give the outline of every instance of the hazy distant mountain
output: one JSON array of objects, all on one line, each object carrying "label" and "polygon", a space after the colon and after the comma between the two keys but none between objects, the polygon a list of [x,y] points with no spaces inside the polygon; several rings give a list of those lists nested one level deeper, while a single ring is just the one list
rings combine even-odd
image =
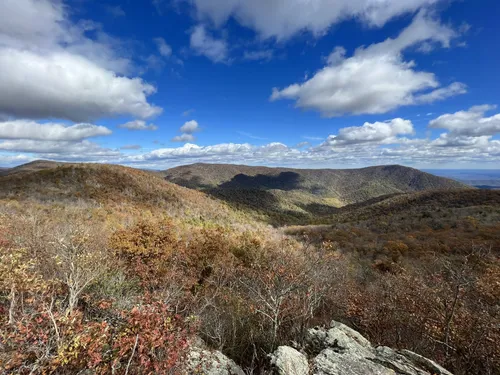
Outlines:
[{"label": "hazy distant mountain", "polygon": [[167,180],[186,187],[204,191],[238,206],[250,208],[267,214],[290,215],[296,217],[298,222],[308,216],[334,213],[336,208],[386,195],[431,190],[465,189],[470,187],[454,180],[439,177],[411,168],[395,165],[342,170],[326,169],[300,169],[255,167],[238,165],[206,164],[195,164],[170,169],[162,173]]},{"label": "hazy distant mountain", "polygon": [[437,169],[433,170],[428,170],[429,173],[435,174],[435,175],[453,179],[463,183],[483,189],[500,189],[500,170],[490,170],[486,169],[482,170],[478,169],[474,170],[466,169]]}]

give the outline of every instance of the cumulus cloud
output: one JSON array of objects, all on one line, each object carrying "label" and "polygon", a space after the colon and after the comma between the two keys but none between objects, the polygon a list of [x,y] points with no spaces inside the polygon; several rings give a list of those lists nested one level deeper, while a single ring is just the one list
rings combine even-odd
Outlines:
[{"label": "cumulus cloud", "polygon": [[347,19],[357,19],[364,24],[373,27],[381,27],[389,20],[400,15],[413,12],[421,8],[431,6],[439,2],[440,0],[351,0],[317,0],[313,1],[295,0],[187,0],[194,4],[200,19],[209,19],[217,26],[221,26],[231,17],[241,24],[254,30],[264,38],[274,37],[279,40],[286,39],[304,30],[310,32],[316,36],[322,35],[333,25]]},{"label": "cumulus cloud", "polygon": [[410,135],[415,133],[412,122],[401,118],[397,118],[392,120],[384,122],[366,123],[362,126],[347,127],[340,130],[338,135],[330,135],[324,145],[332,146],[368,143],[388,144],[398,142],[397,136],[402,135]]},{"label": "cumulus cloud", "polygon": [[55,123],[47,123],[43,124],[32,121],[24,120],[14,120],[12,121],[0,122],[0,139],[26,139],[33,140],[56,141],[78,141],[91,137],[111,135],[112,131],[105,127],[91,124],[76,124],[71,126]]},{"label": "cumulus cloud", "polygon": [[161,113],[161,108],[148,103],[148,96],[155,92],[155,88],[139,78],[129,78],[133,65],[120,41],[103,32],[101,26],[91,21],[72,22],[68,14],[69,8],[60,1],[42,0],[5,0],[0,3],[0,86],[10,88],[0,92],[0,113],[23,118],[59,118],[82,122],[102,117],[128,114],[140,118],[147,118]]},{"label": "cumulus cloud", "polygon": [[73,23],[70,19],[70,8],[59,0],[5,0],[0,3],[0,48],[12,48],[20,50],[29,50],[43,56],[52,52],[63,51],[76,54],[87,58],[103,68],[123,74],[129,73],[133,65],[122,42],[103,31],[101,24],[88,20],[81,20]]},{"label": "cumulus cloud", "polygon": [[178,136],[176,136],[170,141],[175,142],[194,142],[195,138],[193,134],[194,133],[200,130],[198,122],[194,120],[192,120],[184,123],[179,130],[182,134]]},{"label": "cumulus cloud", "polygon": [[288,147],[281,143],[272,143],[262,146],[255,146],[248,144],[239,144],[229,143],[206,146],[200,146],[188,143],[181,147],[158,149],[146,154],[133,156],[129,158],[129,162],[141,163],[150,162],[173,161],[192,162],[192,160],[209,161],[220,161],[233,162],[245,160],[249,161],[260,160],[268,160],[271,162],[276,159],[280,159],[300,154],[300,151]]},{"label": "cumulus cloud", "polygon": [[164,57],[170,57],[172,54],[172,49],[170,45],[166,43],[165,39],[160,37],[156,38],[154,40],[155,44],[156,43],[159,53]]},{"label": "cumulus cloud", "polygon": [[183,135],[176,136],[170,141],[175,142],[182,142],[186,143],[188,142],[192,142],[196,139],[195,138],[192,134],[181,134]]},{"label": "cumulus cloud", "polygon": [[64,24],[65,18],[63,5],[61,2],[51,1],[17,0],[3,0],[0,6],[0,44],[5,45],[25,47],[37,45],[44,47],[54,44],[54,39],[63,38],[64,34]]},{"label": "cumulus cloud", "polygon": [[181,126],[180,131],[183,133],[191,134],[199,130],[199,125],[197,121],[193,120],[185,122],[183,126]]},{"label": "cumulus cloud", "polygon": [[194,28],[190,38],[190,46],[193,51],[198,55],[202,55],[206,57],[215,63],[222,63],[227,61],[228,55],[228,47],[226,41],[221,39],[216,39],[207,33],[205,26],[199,25]]},{"label": "cumulus cloud", "polygon": [[147,124],[145,121],[141,120],[134,120],[118,126],[118,128],[127,129],[133,131],[146,130],[150,131],[154,131],[158,129],[157,125],[151,124]]},{"label": "cumulus cloud", "polygon": [[352,57],[345,58],[346,50],[338,46],[327,59],[328,64],[311,78],[302,83],[293,84],[283,89],[274,88],[271,97],[271,101],[283,99],[296,100],[296,107],[322,112],[323,116],[332,117],[348,114],[374,114],[385,113],[401,106],[423,103],[428,103],[466,92],[465,84],[455,83],[443,89],[433,73],[417,71],[415,62],[404,60],[402,52],[411,47],[417,46],[424,42],[440,43],[443,47],[448,47],[457,34],[450,28],[441,24],[421,11],[409,26],[395,39],[390,38],[380,43],[358,48]]},{"label": "cumulus cloud", "polygon": [[[0,151],[15,153],[28,153],[33,154],[32,158],[46,158],[59,159],[72,157],[84,161],[100,160],[104,157],[110,157],[115,158],[121,154],[115,150],[104,148],[96,143],[87,139],[100,136],[107,136],[111,134],[111,130],[103,126],[82,123],[80,124],[69,125],[57,123],[39,123],[28,120],[12,120],[10,121],[0,122]],[[4,156],[0,156],[0,160],[4,160]]]},{"label": "cumulus cloud", "polygon": [[429,122],[429,128],[441,129],[445,129],[449,131],[451,135],[456,136],[474,137],[491,136],[500,133],[500,114],[496,114],[490,117],[485,117],[485,113],[496,108],[495,106],[485,105],[480,106],[475,106],[466,111],[461,111],[451,114],[445,114]]},{"label": "cumulus cloud", "polygon": [[416,103],[431,103],[437,101],[442,100],[458,95],[467,93],[467,88],[465,84],[458,82],[456,82],[442,88],[436,89],[426,94],[422,94],[414,98]]},{"label": "cumulus cloud", "polygon": [[0,150],[3,151],[17,152],[32,153],[40,155],[43,154],[50,154],[57,157],[58,159],[65,158],[69,155],[79,156],[83,160],[87,160],[84,158],[107,157],[115,157],[120,155],[119,151],[104,148],[93,142],[86,140],[76,142],[66,141],[44,141],[25,139],[17,139],[15,140],[8,140],[0,142]]}]

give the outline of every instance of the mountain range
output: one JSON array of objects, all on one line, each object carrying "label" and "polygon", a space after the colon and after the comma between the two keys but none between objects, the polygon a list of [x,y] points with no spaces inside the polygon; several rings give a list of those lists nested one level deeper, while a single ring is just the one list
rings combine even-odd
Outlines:
[{"label": "mountain range", "polygon": [[398,165],[380,166],[357,169],[300,169],[257,167],[221,164],[194,164],[170,169],[159,173],[167,180],[176,184],[201,191],[225,201],[240,209],[248,209],[269,217],[269,221],[275,224],[302,222],[315,217],[329,215],[336,212],[339,207],[362,202],[371,199],[388,195],[410,193],[431,190],[443,190],[466,189],[471,187],[454,180],[440,177],[411,168]]}]

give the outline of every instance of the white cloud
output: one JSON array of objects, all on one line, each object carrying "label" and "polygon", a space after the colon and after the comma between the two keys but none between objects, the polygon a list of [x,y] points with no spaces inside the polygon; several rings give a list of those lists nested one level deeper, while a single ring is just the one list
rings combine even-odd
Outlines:
[{"label": "white cloud", "polygon": [[296,107],[319,111],[325,116],[332,117],[348,114],[374,114],[385,113],[401,106],[423,103],[428,103],[466,92],[465,85],[456,82],[445,88],[440,88],[438,81],[433,73],[417,71],[415,62],[403,60],[402,52],[410,47],[417,46],[423,42],[439,43],[444,47],[448,47],[456,34],[453,30],[432,19],[421,11],[409,26],[395,39],[390,38],[380,43],[358,48],[352,57],[345,58],[345,49],[337,47],[327,59],[328,65],[316,73],[313,77],[302,83],[293,84],[283,89],[274,88],[270,100],[290,99],[296,101]]},{"label": "white cloud", "polygon": [[221,63],[226,61],[228,57],[228,47],[226,41],[221,39],[216,39],[209,35],[203,25],[199,25],[194,28],[190,38],[190,47],[196,54],[205,56],[213,62],[216,63]]},{"label": "white cloud", "polygon": [[357,19],[366,25],[374,27],[382,26],[391,19],[400,15],[413,12],[421,8],[435,5],[440,0],[317,0],[313,1],[293,0],[187,0],[195,5],[200,19],[209,19],[217,26],[221,26],[231,17],[244,26],[251,28],[257,32],[264,38],[274,37],[279,40],[288,38],[304,30],[317,36],[323,34],[333,25],[347,19]]},{"label": "white cloud", "polygon": [[333,146],[344,145],[368,143],[387,144],[399,142],[397,136],[402,135],[410,135],[415,133],[411,121],[398,118],[384,122],[366,123],[362,126],[349,127],[340,129],[339,134],[335,136],[331,135],[323,145]]},{"label": "white cloud", "polygon": [[456,136],[474,137],[491,136],[500,133],[500,114],[496,114],[490,117],[485,117],[485,113],[494,109],[494,106],[485,105],[481,106],[476,106],[471,108],[467,111],[461,111],[451,114],[445,114],[429,122],[429,127],[437,129],[445,129],[449,131],[451,135]]},{"label": "white cloud", "polygon": [[158,129],[157,125],[151,124],[148,125],[145,121],[141,120],[134,120],[118,126],[118,128],[127,129],[132,131],[145,130],[154,131]]},{"label": "white cloud", "polygon": [[191,134],[199,130],[199,125],[197,121],[193,120],[183,123],[185,124],[179,130],[183,133]]},{"label": "white cloud", "polygon": [[161,113],[161,108],[150,105],[147,101],[147,96],[155,92],[155,88],[138,78],[131,79],[118,76],[111,71],[103,69],[83,57],[63,52],[51,54],[50,56],[41,56],[28,51],[20,51],[9,49],[0,49],[0,87],[8,87],[9,90],[0,90],[0,112],[20,117],[37,118],[62,118],[74,121],[85,121],[101,117],[128,114],[142,118],[150,117]]},{"label": "white cloud", "polygon": [[107,127],[90,124],[76,124],[71,126],[54,123],[41,124],[33,121],[21,120],[0,122],[0,139],[23,139],[34,140],[57,141],[78,141],[92,137],[110,135],[112,132]]},{"label": "white cloud", "polygon": [[175,142],[182,142],[186,143],[188,142],[192,142],[196,139],[195,138],[192,134],[184,133],[184,134],[177,136],[176,136],[170,141]]},{"label": "white cloud", "polygon": [[345,48],[341,46],[338,46],[334,48],[334,49],[329,55],[326,60],[327,64],[333,66],[334,66],[342,62],[345,58],[346,52]]},{"label": "white cloud", "polygon": [[458,95],[467,93],[467,86],[462,83],[456,82],[442,88],[436,89],[426,94],[421,94],[415,98],[416,103],[431,103],[437,101],[442,100]]},{"label": "white cloud", "polygon": [[170,57],[172,54],[172,49],[170,45],[166,43],[165,39],[160,37],[156,38],[154,40],[157,46],[159,53],[164,57]]},{"label": "white cloud", "polygon": [[23,118],[58,118],[81,122],[103,117],[128,114],[141,118],[150,117],[161,113],[161,109],[148,103],[147,97],[155,92],[155,88],[138,78],[127,78],[134,70],[133,64],[128,56],[130,52],[121,41],[103,32],[100,25],[90,21],[71,22],[69,15],[70,8],[57,0],[5,0],[0,3],[0,87],[10,88],[0,92],[0,113]]},{"label": "white cloud", "polygon": [[[27,120],[14,120],[10,121],[0,122],[0,151],[15,153],[27,153],[32,154],[32,158],[68,159],[72,158],[76,160],[89,161],[101,160],[105,157],[118,158],[120,153],[115,150],[104,148],[96,143],[88,140],[87,138],[110,135],[112,132],[107,127],[90,124],[80,124],[68,125],[57,123],[39,123]],[[3,154],[0,160],[5,160]]]},{"label": "white cloud", "polygon": [[44,141],[25,139],[17,139],[15,140],[9,140],[0,142],[0,151],[4,151],[28,153],[32,153],[40,155],[45,154],[50,154],[52,158],[63,159],[73,155],[72,157],[78,157],[82,160],[88,160],[85,158],[106,157],[117,157],[121,154],[118,151],[104,148],[97,144],[86,140],[76,142],[66,141]]},{"label": "white cloud", "polygon": [[200,130],[198,122],[194,120],[192,120],[184,123],[179,130],[182,134],[178,136],[176,136],[170,141],[175,142],[183,142],[185,143],[190,142],[194,142],[195,140],[193,133],[197,132]]},{"label": "white cloud", "polygon": [[48,44],[53,44],[55,39],[64,37],[64,24],[65,20],[64,9],[62,3],[57,1],[13,0],[2,0],[0,7],[0,44],[4,45],[17,46],[21,43],[21,47],[37,45],[44,47]]},{"label": "white cloud", "polygon": [[[485,167],[489,165],[494,168],[500,161],[500,142],[486,137],[475,137],[473,142],[460,142],[443,145],[441,136],[435,140],[398,138],[398,143],[388,145],[382,141],[353,143],[340,143],[334,146],[324,145],[317,147],[299,149],[280,143],[271,143],[261,146],[246,143],[240,144],[231,143],[200,146],[188,143],[180,147],[170,148],[162,148],[143,153],[123,154],[118,151],[104,148],[86,140],[79,142],[71,142],[20,140],[0,143],[0,151],[12,151],[6,155],[0,154],[0,164],[9,164],[8,159],[15,163],[13,153],[23,153],[25,157],[42,158],[64,161],[93,161],[122,164],[145,168],[163,169],[178,165],[199,162],[301,167],[341,168],[388,164],[404,164],[418,167],[448,165],[470,167],[478,166]],[[340,130],[339,134],[347,131]]]}]

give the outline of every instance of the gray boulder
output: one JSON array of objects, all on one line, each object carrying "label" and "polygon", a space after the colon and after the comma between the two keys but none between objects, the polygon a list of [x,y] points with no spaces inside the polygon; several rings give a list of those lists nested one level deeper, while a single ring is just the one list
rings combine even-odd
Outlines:
[{"label": "gray boulder", "polygon": [[306,356],[294,349],[290,347],[286,346],[280,346],[274,353],[270,355],[271,364],[276,374],[281,375],[309,375],[309,365]]},{"label": "gray boulder", "polygon": [[453,375],[434,362],[415,353],[405,350],[398,351],[385,347],[374,348],[367,339],[354,330],[340,323],[333,321],[329,329],[317,328],[309,330],[306,340],[307,348],[316,355],[312,360],[312,374],[317,375],[434,375]]},{"label": "gray boulder", "polygon": [[196,342],[191,343],[190,350],[187,360],[187,365],[186,374],[215,375],[245,375],[244,371],[232,360],[219,351],[216,351],[207,349],[205,345],[201,339],[197,339]]}]

